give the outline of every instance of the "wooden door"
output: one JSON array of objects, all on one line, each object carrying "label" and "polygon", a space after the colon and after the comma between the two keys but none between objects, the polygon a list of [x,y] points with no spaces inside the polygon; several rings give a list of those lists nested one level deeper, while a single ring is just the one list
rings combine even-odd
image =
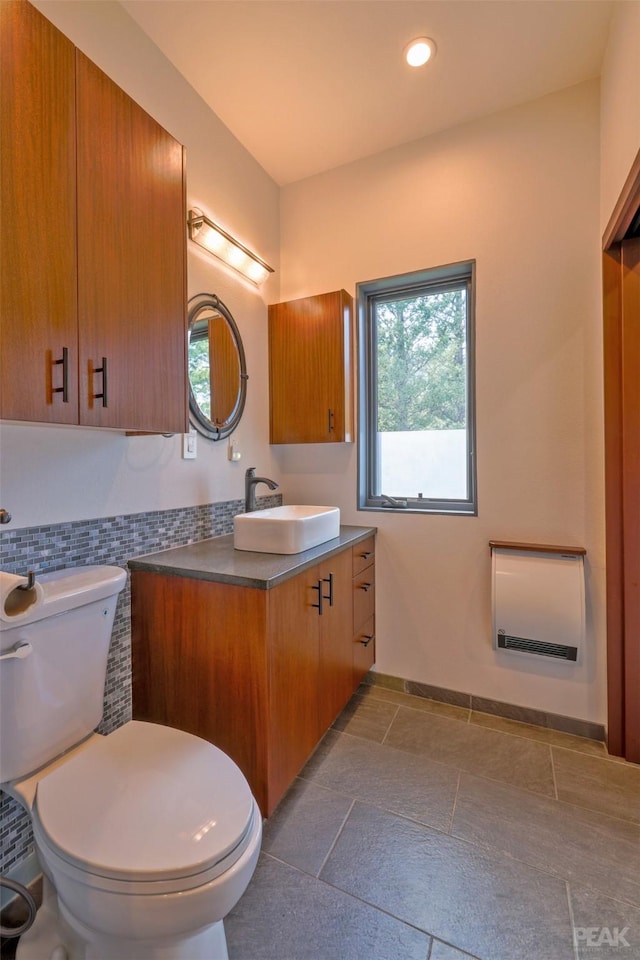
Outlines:
[{"label": "wooden door", "polygon": [[80,420],[81,424],[160,432],[184,432],[187,424],[186,350],[186,259],[183,148],[97,67],[77,51],[78,197],[78,286],[80,357]]},{"label": "wooden door", "polygon": [[2,171],[0,192],[1,214],[0,243],[0,416],[7,419],[63,423],[78,423],[76,260],[75,125],[75,56],[73,44],[29,3],[6,0],[0,4],[1,113],[0,162]]},{"label": "wooden door", "polygon": [[269,306],[270,435],[270,443],[342,442],[351,439],[352,429],[351,393],[352,385],[350,362],[352,298],[344,291],[330,293]]},{"label": "wooden door", "polygon": [[609,702],[608,745],[610,752],[640,763],[640,578],[640,239],[629,239],[614,244],[605,251],[604,264],[605,446],[607,545],[608,686]]},{"label": "wooden door", "polygon": [[330,726],[348,701],[353,691],[353,603],[351,550],[346,550],[321,564],[320,571],[323,587],[323,600],[322,615],[319,619],[320,640],[319,646],[318,705],[319,727],[318,738]]},{"label": "wooden door", "polygon": [[269,671],[270,701],[269,736],[269,803],[266,815],[270,815],[274,807],[297,774],[316,745],[320,736],[318,721],[319,623],[318,596],[322,584],[319,566],[315,566],[269,591],[269,608],[268,621],[270,662]]}]

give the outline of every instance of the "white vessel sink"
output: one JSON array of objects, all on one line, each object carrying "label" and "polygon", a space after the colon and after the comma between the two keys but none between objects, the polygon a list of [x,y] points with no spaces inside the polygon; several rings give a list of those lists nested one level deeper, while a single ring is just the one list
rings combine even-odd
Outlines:
[{"label": "white vessel sink", "polygon": [[340,508],[323,506],[287,505],[234,516],[234,547],[239,550],[280,554],[295,554],[311,548],[338,536],[340,525]]}]

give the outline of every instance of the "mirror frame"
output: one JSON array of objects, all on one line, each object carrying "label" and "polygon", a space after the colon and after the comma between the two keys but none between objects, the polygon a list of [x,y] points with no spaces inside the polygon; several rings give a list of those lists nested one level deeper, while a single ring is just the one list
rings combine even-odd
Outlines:
[{"label": "mirror frame", "polygon": [[236,402],[231,414],[222,425],[215,425],[203,412],[196,401],[189,376],[187,377],[189,385],[189,418],[192,425],[201,435],[215,442],[228,437],[238,426],[244,410],[248,378],[245,355],[241,337],[236,323],[231,313],[224,303],[213,293],[201,293],[189,298],[188,305],[187,354],[189,349],[191,330],[203,310],[216,310],[226,322],[237,349],[239,368],[239,384]]}]

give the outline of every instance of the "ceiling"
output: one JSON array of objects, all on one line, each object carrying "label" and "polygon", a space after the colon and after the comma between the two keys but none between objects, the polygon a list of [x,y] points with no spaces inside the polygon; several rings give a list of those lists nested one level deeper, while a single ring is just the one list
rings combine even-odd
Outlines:
[{"label": "ceiling", "polygon": [[[612,7],[611,0],[120,0],[126,10],[277,183],[282,185],[567,87],[599,75]],[[401,54],[408,40],[425,35],[437,41],[437,55],[429,65],[415,70],[405,65]]]}]

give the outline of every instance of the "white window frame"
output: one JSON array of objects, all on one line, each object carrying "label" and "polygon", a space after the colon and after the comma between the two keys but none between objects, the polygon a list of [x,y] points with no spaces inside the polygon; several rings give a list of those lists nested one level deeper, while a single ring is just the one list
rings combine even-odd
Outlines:
[{"label": "white window frame", "polygon": [[[365,510],[444,514],[476,516],[478,511],[475,437],[475,261],[472,260],[356,284],[358,322],[358,510]],[[466,358],[467,418],[466,435],[467,499],[444,499],[397,497],[392,490],[375,494],[378,471],[377,416],[377,348],[373,309],[376,300],[423,293],[449,286],[459,287],[463,283],[467,291]]]}]

